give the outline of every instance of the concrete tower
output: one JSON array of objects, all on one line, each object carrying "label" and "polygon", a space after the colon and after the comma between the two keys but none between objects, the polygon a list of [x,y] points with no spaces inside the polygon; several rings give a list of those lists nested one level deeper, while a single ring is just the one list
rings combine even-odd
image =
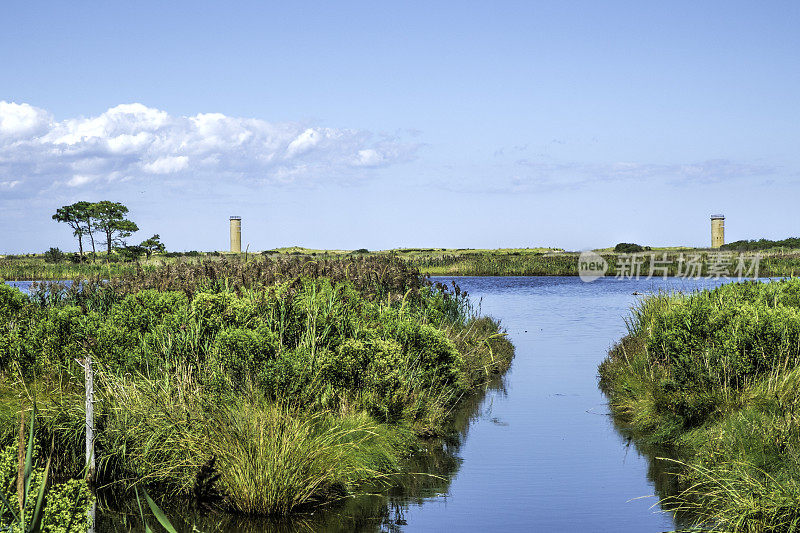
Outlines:
[{"label": "concrete tower", "polygon": [[724,215],[711,215],[711,248],[720,248],[724,243],[724,222],[725,218]]},{"label": "concrete tower", "polygon": [[234,253],[241,253],[241,216],[230,216],[230,251]]}]

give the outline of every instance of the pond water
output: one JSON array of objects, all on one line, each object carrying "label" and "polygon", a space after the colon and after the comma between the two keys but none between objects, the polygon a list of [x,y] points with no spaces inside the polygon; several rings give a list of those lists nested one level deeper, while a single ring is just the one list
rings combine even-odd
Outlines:
[{"label": "pond water", "polygon": [[500,528],[506,531],[574,531],[659,532],[675,528],[671,518],[652,507],[658,499],[644,497],[654,494],[653,482],[648,478],[649,462],[617,432],[608,414],[607,401],[597,387],[597,367],[611,346],[625,333],[624,318],[637,297],[631,293],[658,290],[691,290],[708,281],[690,282],[679,279],[637,281],[604,278],[588,284],[575,277],[458,278],[457,282],[481,305],[482,312],[500,319],[516,348],[515,362],[505,379],[505,391],[490,391],[460,450],[462,462],[445,494],[408,507],[404,531],[485,531]]},{"label": "pond water", "polygon": [[488,391],[457,453],[461,465],[441,493],[412,502],[397,499],[394,503],[405,507],[402,531],[571,531],[660,532],[675,529],[672,517],[659,511],[654,487],[670,483],[658,476],[668,476],[637,451],[615,427],[608,413],[606,397],[597,389],[597,368],[610,347],[625,334],[624,318],[640,296],[632,294],[663,290],[688,292],[721,284],[722,280],[689,280],[678,278],[643,280],[619,280],[607,277],[588,284],[575,277],[457,277],[457,282],[481,307],[482,312],[500,319],[516,348],[515,362],[504,380],[504,389]]},{"label": "pond water", "polygon": [[31,287],[34,283],[38,283],[35,281],[6,281],[5,283],[13,287],[19,288],[23,292],[27,293],[31,291]]},{"label": "pond water", "polygon": [[[459,277],[457,281],[484,313],[501,320],[517,350],[511,371],[463,410],[456,424],[461,436],[452,442],[431,444],[432,450],[414,469],[441,476],[419,478],[382,494],[354,499],[341,508],[288,522],[267,523],[238,517],[172,512],[188,531],[194,521],[205,531],[468,531],[661,532],[677,528],[671,516],[660,512],[654,494],[670,482],[650,457],[641,454],[612,423],[605,398],[597,388],[597,367],[611,346],[625,334],[624,319],[641,294],[662,290],[687,292],[719,285],[721,280],[688,280],[684,279],[622,280],[607,277],[588,284],[575,277]],[[98,517],[107,530],[124,530],[118,514]],[[446,282],[454,278],[433,278]]]}]

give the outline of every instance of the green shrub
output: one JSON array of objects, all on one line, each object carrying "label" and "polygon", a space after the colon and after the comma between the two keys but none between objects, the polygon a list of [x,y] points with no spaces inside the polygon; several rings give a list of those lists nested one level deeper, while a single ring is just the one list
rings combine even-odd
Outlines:
[{"label": "green shrub", "polygon": [[0,318],[6,320],[12,317],[28,304],[30,303],[30,299],[18,289],[4,283],[0,283]]},{"label": "green shrub", "polygon": [[763,238],[756,240],[742,240],[724,244],[720,248],[724,250],[747,251],[756,251],[767,250],[775,248],[785,248],[796,249],[800,248],[800,238],[790,238],[775,241]]},{"label": "green shrub", "polygon": [[757,289],[758,285],[750,284],[744,287],[722,288],[710,293],[694,295],[686,298],[676,298],[674,304],[662,310],[650,320],[646,342],[647,350],[654,362],[665,365],[671,369],[677,382],[688,386],[716,384],[739,386],[757,376],[771,371],[779,364],[795,365],[800,361],[800,309],[781,303],[797,304],[798,283],[783,284],[785,292],[773,293],[775,288]]},{"label": "green shrub", "polygon": [[321,379],[336,387],[354,390],[362,386],[364,371],[369,361],[372,350],[363,340],[348,338],[334,349],[321,351],[317,356],[316,369]]},{"label": "green shrub", "polygon": [[110,313],[110,319],[112,323],[129,331],[141,333],[145,333],[160,324],[168,323],[173,327],[181,325],[175,323],[176,313],[187,305],[187,298],[184,293],[172,291],[162,292],[152,289],[125,296],[121,301],[113,306]]},{"label": "green shrub", "polygon": [[403,354],[403,346],[394,339],[374,339],[371,348],[371,355],[364,373],[364,386],[367,391],[372,393],[380,400],[371,402],[370,412],[381,420],[393,421],[399,419],[408,402],[409,389],[420,384],[408,383],[408,357]]},{"label": "green shrub", "polygon": [[[43,533],[76,533],[88,531],[88,509],[93,499],[91,492],[85,481],[81,479],[74,479],[50,485],[47,493],[41,527]],[[18,448],[17,443],[3,447],[0,451],[0,488],[3,492],[3,497],[14,506],[17,502],[16,482],[18,463]],[[31,484],[25,504],[27,516],[31,516],[36,504],[36,500],[44,475],[44,467],[40,464],[31,472]],[[4,505],[0,504],[0,524],[9,522],[11,517]],[[34,464],[42,463],[40,449],[37,445],[34,454]]]},{"label": "green shrub", "polygon": [[66,255],[58,248],[50,247],[43,255],[45,262],[50,263],[61,263],[66,259]]},{"label": "green shrub", "polygon": [[218,387],[223,386],[230,390],[242,390],[248,383],[252,385],[266,362],[274,357],[277,351],[276,346],[276,334],[265,328],[254,330],[239,328],[221,330],[216,336],[213,342],[210,360],[212,371],[212,380]]},{"label": "green shrub", "polygon": [[619,253],[637,253],[651,250],[651,248],[643,246],[633,243],[618,243],[614,248],[614,252]]}]

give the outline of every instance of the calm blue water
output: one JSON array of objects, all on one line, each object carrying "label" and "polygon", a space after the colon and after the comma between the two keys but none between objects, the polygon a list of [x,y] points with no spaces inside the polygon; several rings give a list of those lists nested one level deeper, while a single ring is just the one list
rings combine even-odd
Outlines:
[{"label": "calm blue water", "polygon": [[338,530],[381,531],[452,531],[661,532],[676,528],[670,516],[658,512],[650,464],[612,425],[605,398],[597,388],[597,367],[611,346],[625,334],[624,317],[639,297],[632,294],[662,290],[686,292],[720,285],[720,280],[619,280],[607,277],[588,284],[575,277],[464,277],[456,279],[485,314],[500,318],[516,348],[516,357],[502,388],[489,391],[473,414],[460,445],[453,445],[434,471],[445,475],[446,481],[430,483],[423,489],[401,495],[395,490],[368,511],[360,510],[357,522],[349,521],[352,508],[338,511],[339,516],[310,523],[233,522],[210,530],[241,531]]},{"label": "calm blue water", "polygon": [[675,528],[671,517],[659,512],[656,498],[640,498],[655,494],[653,484],[648,478],[649,462],[616,431],[609,416],[606,399],[597,388],[597,368],[611,346],[626,333],[623,319],[639,297],[632,294],[666,290],[688,291],[716,286],[722,281],[672,279],[660,280],[619,280],[607,277],[587,284],[574,277],[463,277],[456,280],[481,306],[483,313],[500,318],[516,348],[516,357],[506,380],[506,393],[490,392],[483,402],[484,413],[473,424],[458,454],[464,460],[445,494],[409,506],[404,516],[407,525],[402,531],[470,531],[659,532]]},{"label": "calm blue water", "polygon": [[33,281],[6,281],[5,283],[13,287],[17,287],[22,291],[27,293],[30,289],[31,285],[37,282]]}]

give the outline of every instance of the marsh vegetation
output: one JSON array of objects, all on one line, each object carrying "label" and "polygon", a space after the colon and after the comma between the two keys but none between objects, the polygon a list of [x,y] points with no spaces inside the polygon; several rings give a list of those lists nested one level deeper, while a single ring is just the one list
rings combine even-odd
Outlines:
[{"label": "marsh vegetation", "polygon": [[628,333],[600,366],[601,387],[607,393],[614,416],[641,445],[672,448],[680,461],[674,464],[679,472],[679,490],[662,500],[662,506],[711,531],[797,531],[800,527],[800,394],[800,280],[792,279],[768,283],[752,282],[731,284],[687,295],[660,293],[647,298],[635,307],[628,323]]},{"label": "marsh vegetation", "polygon": [[40,284],[30,296],[0,284],[0,441],[13,444],[20,414],[36,402],[41,420],[36,441],[54,446],[53,477],[59,480],[83,479],[84,399],[82,359],[90,354],[96,366],[97,469],[92,479],[98,488],[122,494],[139,486],[168,501],[190,500],[234,512],[267,515],[288,515],[346,499],[365,485],[390,487],[395,477],[407,473],[407,459],[420,451],[423,440],[449,433],[456,408],[510,366],[513,350],[495,321],[477,314],[460,288],[429,282],[407,263],[394,257],[350,258],[309,262],[301,257],[253,261],[221,260],[134,270],[104,281],[102,274],[68,284]]},{"label": "marsh vegetation", "polygon": [[[370,252],[365,249],[352,251],[336,250],[315,250],[294,247],[254,253],[233,254],[217,252],[185,252],[151,253],[148,257],[144,251],[133,257],[119,251],[98,255],[95,263],[81,262],[77,255],[67,255],[59,262],[48,261],[44,255],[0,256],[0,278],[8,280],[61,280],[99,276],[108,279],[140,271],[153,271],[165,267],[177,267],[183,264],[195,264],[234,259],[250,263],[284,261],[288,259],[300,259],[317,262],[351,258],[394,257],[402,260],[422,273],[434,276],[578,276],[579,253],[545,248],[484,250],[454,249],[402,249]],[[662,265],[666,265],[666,275],[671,277],[685,275],[690,264],[701,265],[693,274],[703,276],[711,275],[711,265],[716,262],[726,263],[731,275],[736,278],[735,270],[739,267],[740,251],[682,248],[660,248],[641,252],[616,252],[612,249],[596,250],[608,264],[606,276],[615,276],[621,273],[630,277],[637,271],[642,278],[651,274],[651,265],[655,266],[653,276],[660,277],[664,272]],[[749,268],[756,253],[760,253],[758,273],[760,277],[780,277],[800,274],[800,251],[777,248],[765,251],[743,250],[744,270]],[[636,253],[635,264],[631,264],[632,253]]]}]

